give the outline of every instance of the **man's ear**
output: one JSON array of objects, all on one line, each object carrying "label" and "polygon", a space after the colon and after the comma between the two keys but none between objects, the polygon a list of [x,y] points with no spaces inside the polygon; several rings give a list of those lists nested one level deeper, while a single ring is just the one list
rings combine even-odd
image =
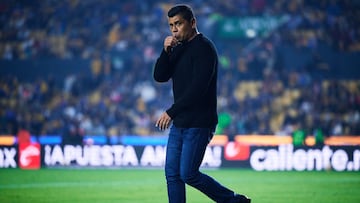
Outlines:
[{"label": "man's ear", "polygon": [[191,25],[194,30],[196,27],[196,22],[195,18],[192,18],[191,21]]}]

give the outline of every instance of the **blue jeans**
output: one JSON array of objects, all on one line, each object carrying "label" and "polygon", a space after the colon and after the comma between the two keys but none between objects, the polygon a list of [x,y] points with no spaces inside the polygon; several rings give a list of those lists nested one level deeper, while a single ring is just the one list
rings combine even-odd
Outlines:
[{"label": "blue jeans", "polygon": [[170,130],[167,147],[165,169],[167,184],[169,203],[186,203],[185,183],[197,189],[206,195],[211,199],[218,203],[230,202],[234,196],[234,192],[223,186],[211,177],[200,172],[199,168],[202,162],[206,148],[213,136],[213,130],[209,128],[177,128],[173,125]]}]

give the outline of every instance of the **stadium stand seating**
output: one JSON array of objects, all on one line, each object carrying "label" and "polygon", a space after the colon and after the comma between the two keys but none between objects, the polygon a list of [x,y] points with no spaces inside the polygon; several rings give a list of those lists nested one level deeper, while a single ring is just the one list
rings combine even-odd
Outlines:
[{"label": "stadium stand seating", "polygon": [[[0,53],[2,66],[0,72],[0,135],[14,135],[21,129],[25,128],[35,135],[71,134],[92,136],[147,135],[162,134],[154,128],[155,120],[163,108],[172,103],[168,85],[161,85],[154,82],[151,77],[153,64],[162,48],[162,40],[168,33],[165,15],[170,5],[159,0],[143,1],[103,1],[99,0],[83,1],[45,1],[35,0],[31,1],[1,1],[0,6]],[[303,129],[310,135],[320,128],[326,136],[360,135],[360,73],[358,69],[360,44],[359,5],[350,1],[283,1],[279,0],[265,1],[260,0],[230,1],[186,1],[193,6],[197,15],[199,30],[210,37],[218,47],[220,61],[219,82],[219,113],[229,115],[232,122],[217,132],[218,134],[237,135],[290,135],[297,129]],[[219,35],[218,27],[222,19],[233,17],[250,17],[272,16],[289,16],[288,20],[265,36],[250,38],[225,38]],[[31,76],[20,72],[33,71],[42,60],[52,64],[59,64],[64,61],[68,62],[68,67],[61,67],[62,70],[51,69],[52,75],[43,74],[52,67],[42,67]],[[86,60],[85,67],[77,68],[78,60]],[[27,67],[19,65],[18,61],[26,61]]]}]

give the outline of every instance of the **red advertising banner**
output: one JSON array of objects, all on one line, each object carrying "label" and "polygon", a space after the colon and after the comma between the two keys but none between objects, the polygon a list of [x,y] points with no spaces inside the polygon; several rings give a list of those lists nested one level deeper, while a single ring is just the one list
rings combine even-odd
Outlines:
[{"label": "red advertising banner", "polygon": [[21,143],[19,146],[19,167],[23,169],[39,169],[41,166],[41,148],[39,143]]},{"label": "red advertising banner", "polygon": [[229,142],[225,145],[224,150],[224,157],[226,160],[233,161],[237,160],[242,161],[240,160],[245,160],[249,159],[250,155],[250,146],[246,144],[244,144],[237,142]]}]

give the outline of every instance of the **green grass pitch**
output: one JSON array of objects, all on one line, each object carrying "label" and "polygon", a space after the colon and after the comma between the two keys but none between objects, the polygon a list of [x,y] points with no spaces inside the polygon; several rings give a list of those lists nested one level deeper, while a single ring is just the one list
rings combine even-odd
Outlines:
[{"label": "green grass pitch", "polygon": [[[0,203],[7,203],[46,203],[123,203],[167,203],[166,184],[163,171],[159,169],[51,169],[31,170],[9,169],[0,169]],[[258,172],[250,170],[228,169],[222,169],[216,170],[204,169],[203,172],[213,177],[226,186],[240,193],[244,193],[251,197],[253,203],[349,203],[360,203],[360,172],[336,172],[332,171],[302,172],[289,171],[283,172]],[[187,203],[205,203],[212,202],[200,192],[187,186]]]}]

